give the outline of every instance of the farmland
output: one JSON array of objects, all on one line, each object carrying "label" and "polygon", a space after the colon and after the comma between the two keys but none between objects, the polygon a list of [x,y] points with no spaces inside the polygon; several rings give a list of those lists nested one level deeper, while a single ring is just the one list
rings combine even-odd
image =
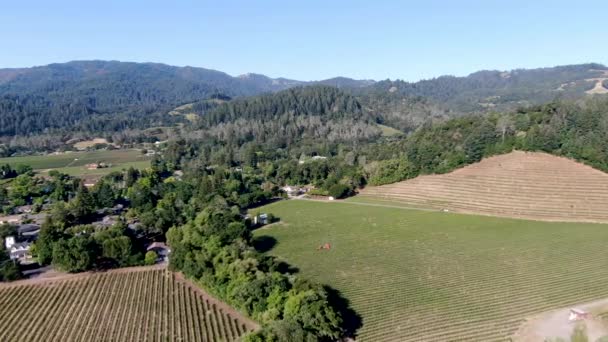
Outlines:
[{"label": "farmland", "polygon": [[376,187],[368,187],[361,191],[361,197],[413,206],[487,215],[536,219],[552,221],[567,221],[608,222],[608,174],[568,159],[543,153],[537,153],[516,151],[511,153],[487,158],[478,163],[445,174],[435,175],[426,175],[405,181]]},{"label": "farmland", "polygon": [[[282,201],[255,210],[272,213],[280,219],[279,223],[255,231],[256,238],[275,242],[269,253],[278,256],[299,269],[302,276],[329,285],[342,293],[362,319],[357,339],[361,341],[432,341],[447,340],[480,341],[503,340],[513,334],[527,317],[550,310],[608,297],[608,249],[604,248],[608,235],[608,226],[600,224],[544,222],[406,209],[368,198],[363,202],[323,202],[299,200]],[[317,250],[318,246],[327,243],[331,244],[331,250]]]},{"label": "farmland", "polygon": [[92,340],[119,341],[234,341],[245,333],[254,329],[255,325],[187,283],[165,269],[143,269],[110,271],[105,273],[78,275],[57,280],[49,280],[22,285],[11,285],[0,287],[0,303],[3,309],[0,313],[0,341],[88,341]]},{"label": "farmland", "polygon": [[[101,150],[97,151],[77,152],[69,152],[56,154],[16,157],[4,158],[0,158],[0,164],[9,164],[13,165],[24,164],[29,165],[35,170],[41,172],[47,171],[52,169],[72,175],[101,175],[132,166],[136,168],[144,168],[149,166],[150,158],[142,155],[140,151],[136,150]],[[89,170],[85,166],[86,164],[102,162],[111,165],[111,167]]]}]

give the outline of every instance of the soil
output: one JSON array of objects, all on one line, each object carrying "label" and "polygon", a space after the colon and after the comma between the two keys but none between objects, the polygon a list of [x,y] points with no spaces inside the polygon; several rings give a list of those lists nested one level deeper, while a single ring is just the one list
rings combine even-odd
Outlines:
[{"label": "soil", "polygon": [[[548,312],[529,318],[520,328],[513,338],[513,341],[520,342],[528,342],[543,341],[548,338],[560,338],[568,340],[574,328],[578,325],[585,325],[589,341],[595,341],[600,338],[608,335],[608,325],[598,317],[593,316],[593,312],[599,308],[608,306],[608,299],[605,299],[597,301],[561,309]],[[591,313],[590,318],[574,322],[568,320],[569,312],[571,308],[576,308]]]}]

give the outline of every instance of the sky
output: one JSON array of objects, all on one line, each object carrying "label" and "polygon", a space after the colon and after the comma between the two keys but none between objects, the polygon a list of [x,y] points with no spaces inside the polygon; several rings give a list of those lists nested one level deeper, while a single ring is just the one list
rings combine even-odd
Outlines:
[{"label": "sky", "polygon": [[0,0],[0,68],[33,66],[66,61],[95,59],[162,63],[181,66],[187,65],[219,70],[235,75],[251,72],[302,80],[316,80],[339,76],[361,79],[401,79],[413,81],[447,74],[461,76],[483,69],[507,70],[593,62],[608,64],[607,23],[608,1],[483,0],[443,1],[329,0],[283,1],[267,0],[217,1],[141,0],[31,1]]}]

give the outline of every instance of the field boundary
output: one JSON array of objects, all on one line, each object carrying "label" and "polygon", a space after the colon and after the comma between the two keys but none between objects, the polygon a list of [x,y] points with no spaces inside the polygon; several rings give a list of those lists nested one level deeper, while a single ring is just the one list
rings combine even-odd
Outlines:
[{"label": "field boundary", "polygon": [[250,328],[255,331],[259,330],[261,326],[246,315],[240,312],[228,304],[216,298],[199,286],[189,279],[184,276],[181,272],[172,272],[178,281],[182,282],[193,289],[194,291],[198,293],[206,300],[210,303],[217,305],[220,309],[229,314],[235,317],[237,317]]}]

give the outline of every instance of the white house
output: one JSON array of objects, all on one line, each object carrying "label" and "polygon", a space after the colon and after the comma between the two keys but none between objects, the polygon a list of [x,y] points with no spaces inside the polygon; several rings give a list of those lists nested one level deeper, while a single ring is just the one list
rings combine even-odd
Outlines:
[{"label": "white house", "polygon": [[10,255],[10,259],[15,260],[19,260],[23,262],[26,261],[31,258],[30,251],[31,245],[32,244],[28,243],[23,242],[25,243],[14,243],[11,247],[9,251]]},{"label": "white house", "polygon": [[10,250],[13,245],[15,245],[16,241],[14,236],[7,236],[5,239],[5,246],[6,250]]},{"label": "white house", "polygon": [[300,195],[304,193],[304,190],[298,187],[294,186],[287,185],[281,188],[281,190],[285,192],[288,196],[288,197],[292,197]]},{"label": "white house", "polygon": [[254,216],[253,221],[254,225],[265,225],[269,223],[268,220],[268,215],[264,213],[259,215]]}]

